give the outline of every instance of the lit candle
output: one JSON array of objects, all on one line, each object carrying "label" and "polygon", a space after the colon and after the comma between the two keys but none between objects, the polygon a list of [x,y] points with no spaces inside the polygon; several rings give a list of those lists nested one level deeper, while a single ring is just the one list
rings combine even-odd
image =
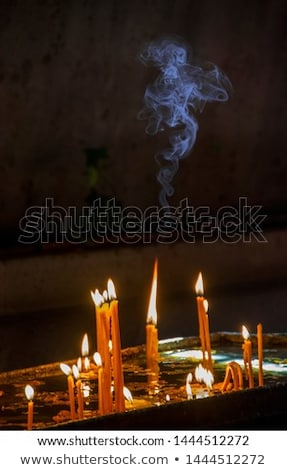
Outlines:
[{"label": "lit candle", "polygon": [[186,379],[186,385],[185,390],[186,388],[187,399],[189,400],[193,399],[192,386],[191,388],[192,378],[192,374],[190,373],[188,373]]},{"label": "lit candle", "polygon": [[34,390],[32,386],[30,385],[26,385],[25,388],[25,394],[28,401],[28,411],[27,426],[27,430],[31,430],[33,426],[33,412],[34,406],[33,402],[34,394]]},{"label": "lit candle", "polygon": [[154,265],[152,285],[147,316],[146,329],[146,353],[147,367],[151,369],[152,362],[157,361],[158,357],[158,341],[157,318],[156,300],[157,292],[157,272],[158,262],[156,258]]},{"label": "lit candle", "polygon": [[211,348],[210,334],[209,325],[209,319],[208,310],[209,306],[208,305],[208,301],[204,298],[203,304],[205,312],[204,320],[204,324],[205,328],[204,327],[205,335],[206,350],[207,358],[207,364],[208,368],[212,373],[213,369],[212,359]]},{"label": "lit candle", "polygon": [[102,360],[104,390],[103,391],[104,398],[103,401],[103,413],[108,413],[112,411],[112,403],[111,380],[111,369],[110,344],[110,310],[109,305],[103,296],[102,296],[97,289],[96,291],[91,293],[95,304],[96,314],[97,340],[97,348]]},{"label": "lit candle", "polygon": [[260,322],[257,326],[257,333],[258,353],[258,383],[259,387],[264,385],[263,368],[263,332],[262,325]]},{"label": "lit candle", "polygon": [[125,400],[123,391],[124,389],[124,381],[122,364],[121,347],[121,342],[119,321],[118,308],[118,301],[116,295],[115,287],[113,281],[109,278],[107,287],[108,293],[108,298],[110,302],[111,331],[112,345],[113,368],[114,380],[115,406],[115,411],[121,412],[125,410]]},{"label": "lit candle", "polygon": [[72,369],[66,364],[62,363],[61,362],[60,367],[62,371],[67,377],[67,381],[69,398],[70,410],[70,415],[72,421],[76,418],[75,406],[74,387],[74,381],[72,373]]},{"label": "lit candle", "polygon": [[95,352],[93,357],[94,361],[97,366],[98,374],[98,410],[100,415],[102,415],[104,411],[104,398],[103,391],[104,387],[103,376],[103,371],[101,355],[97,352]]},{"label": "lit candle", "polygon": [[195,286],[197,305],[198,316],[199,330],[199,334],[201,345],[203,358],[203,362],[204,368],[207,364],[206,351],[206,335],[205,331],[206,325],[206,313],[204,305],[204,295],[203,284],[202,273],[200,272]]},{"label": "lit candle", "polygon": [[254,386],[254,382],[252,366],[252,344],[250,339],[249,338],[250,336],[248,331],[246,327],[243,324],[242,330],[242,334],[244,341],[244,343],[242,347],[243,349],[243,356],[245,368],[246,374],[247,372],[249,388],[253,388]]},{"label": "lit candle", "polygon": [[82,357],[83,358],[81,366],[83,371],[88,371],[90,367],[88,355],[89,355],[89,347],[88,336],[86,332],[83,338],[81,347],[81,351]]},{"label": "lit candle", "polygon": [[84,411],[83,392],[82,391],[82,382],[80,378],[80,373],[78,368],[76,365],[72,365],[72,370],[74,377],[76,380],[77,395],[78,407],[77,411],[78,413],[78,417],[79,419],[83,419]]}]

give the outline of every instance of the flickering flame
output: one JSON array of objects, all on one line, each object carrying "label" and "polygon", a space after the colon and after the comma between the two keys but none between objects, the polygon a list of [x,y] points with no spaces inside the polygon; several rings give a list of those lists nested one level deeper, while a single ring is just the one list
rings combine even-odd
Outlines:
[{"label": "flickering flame", "polygon": [[102,361],[101,356],[99,352],[95,352],[93,356],[93,359],[95,363],[97,366],[98,367],[102,367]]},{"label": "flickering flame", "polygon": [[192,374],[190,373],[189,372],[186,378],[186,389],[187,399],[189,400],[193,398],[191,385],[192,379]]},{"label": "flickering flame", "polygon": [[250,336],[248,329],[243,325],[242,328],[242,335],[244,340],[248,340]]},{"label": "flickering flame", "polygon": [[80,373],[78,367],[75,365],[72,366],[72,371],[75,379],[78,380],[80,377]]},{"label": "flickering flame", "polygon": [[83,337],[81,349],[82,356],[88,356],[89,354],[89,349],[88,336],[86,332],[85,335]]},{"label": "flickering flame", "polygon": [[208,300],[206,299],[204,299],[203,302],[204,309],[207,314],[209,307]]},{"label": "flickering flame", "polygon": [[104,299],[102,295],[100,294],[98,289],[97,288],[94,292],[92,291],[91,290],[91,295],[93,300],[96,307],[100,307],[104,302]]},{"label": "flickering flame", "polygon": [[195,291],[197,296],[201,296],[202,297],[204,293],[203,284],[203,280],[201,271],[198,276],[197,281],[195,287]]},{"label": "flickering flame", "polygon": [[108,297],[108,291],[105,289],[103,292],[102,297],[103,295],[104,302],[108,302],[109,298]]},{"label": "flickering flame", "polygon": [[200,364],[196,367],[195,372],[195,377],[197,382],[201,382],[203,381],[204,373],[204,369],[202,365],[203,364]]},{"label": "flickering flame", "polygon": [[214,377],[212,373],[208,370],[204,369],[203,380],[203,381],[208,388],[211,389],[214,382]]},{"label": "flickering flame", "polygon": [[64,374],[68,376],[69,375],[72,373],[72,370],[70,366],[64,363],[61,363],[60,366],[61,369]]},{"label": "flickering flame", "polygon": [[157,272],[158,262],[156,258],[154,265],[153,278],[151,291],[148,310],[147,317],[147,323],[151,323],[155,325],[157,324],[157,311],[156,307],[157,287]]},{"label": "flickering flame", "polygon": [[25,388],[25,395],[28,401],[29,399],[29,401],[33,400],[34,396],[34,390],[32,386],[30,385],[26,385]]},{"label": "flickering flame", "polygon": [[125,385],[123,388],[124,399],[125,398],[128,402],[132,403],[133,401],[132,393],[130,391]]},{"label": "flickering flame", "polygon": [[167,393],[165,399],[168,403],[170,400],[170,395],[168,394]]},{"label": "flickering flame", "polygon": [[113,281],[110,279],[108,279],[107,286],[108,298],[110,301],[113,300],[117,299],[115,288]]},{"label": "flickering flame", "polygon": [[82,369],[82,358],[80,357],[78,357],[77,362],[77,367],[80,372]]}]

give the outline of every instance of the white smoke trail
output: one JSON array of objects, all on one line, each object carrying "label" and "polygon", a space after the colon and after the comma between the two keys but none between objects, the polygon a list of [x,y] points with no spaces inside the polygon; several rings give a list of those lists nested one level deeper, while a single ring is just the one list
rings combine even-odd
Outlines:
[{"label": "white smoke trail", "polygon": [[144,97],[144,107],[138,115],[139,119],[147,119],[146,133],[152,135],[170,128],[174,129],[169,136],[170,148],[159,151],[155,157],[160,166],[157,179],[161,185],[160,204],[164,207],[168,207],[168,197],[172,196],[174,192],[172,181],[178,170],[180,160],[188,155],[194,146],[198,129],[198,124],[194,114],[197,110],[201,113],[206,102],[219,101],[227,101],[232,88],[229,80],[223,72],[214,64],[207,62],[200,66],[193,63],[191,50],[181,38],[161,38],[146,45],[139,55],[139,60],[146,65],[159,68],[160,72],[154,83],[147,85]]}]

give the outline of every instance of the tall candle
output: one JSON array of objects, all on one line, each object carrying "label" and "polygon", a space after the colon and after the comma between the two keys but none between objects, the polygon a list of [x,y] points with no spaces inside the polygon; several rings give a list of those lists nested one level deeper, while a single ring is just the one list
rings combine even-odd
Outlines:
[{"label": "tall candle", "polygon": [[202,273],[200,272],[195,286],[197,305],[198,318],[199,330],[199,335],[200,339],[203,358],[203,363],[204,367],[206,367],[208,362],[206,356],[206,335],[205,331],[206,327],[206,313],[204,305],[204,295],[203,284]]},{"label": "tall candle", "polygon": [[103,296],[102,296],[97,289],[94,294],[92,291],[92,297],[95,303],[96,315],[97,339],[97,350],[101,356],[103,371],[103,397],[104,395],[103,404],[103,413],[108,413],[112,411],[112,403],[111,380],[111,367],[110,346],[109,348],[110,340],[110,311],[109,304]]},{"label": "tall candle", "polygon": [[110,278],[108,281],[108,297],[110,301],[111,330],[112,346],[113,368],[114,382],[115,404],[115,411],[121,412],[125,410],[125,400],[123,391],[124,389],[124,381],[122,364],[121,347],[121,341],[119,321],[118,306],[118,302],[114,285],[113,281]]},{"label": "tall candle", "polygon": [[263,366],[263,330],[262,325],[260,322],[257,326],[257,333],[258,353],[258,383],[259,387],[264,385]]},{"label": "tall candle", "polygon": [[210,333],[209,324],[209,319],[208,310],[209,306],[208,305],[208,301],[204,298],[203,304],[205,311],[204,322],[205,342],[206,346],[207,362],[207,366],[210,371],[213,372],[213,367],[211,349]]},{"label": "tall candle", "polygon": [[152,362],[158,360],[158,341],[157,318],[156,298],[157,294],[157,276],[158,262],[156,258],[154,265],[153,277],[150,297],[147,316],[146,327],[146,353],[147,367],[151,369]]},{"label": "tall candle", "polygon": [[103,396],[104,390],[103,371],[101,355],[97,352],[95,352],[93,357],[94,361],[95,362],[97,366],[98,376],[98,411],[101,416],[104,412],[104,394]]},{"label": "tall candle", "polygon": [[249,388],[253,388],[254,386],[254,382],[252,364],[252,344],[250,339],[249,338],[249,333],[246,327],[244,325],[242,328],[242,335],[244,339],[243,349],[243,353],[245,368],[247,373],[248,379]]},{"label": "tall candle", "polygon": [[74,381],[72,373],[72,369],[66,364],[62,363],[61,362],[60,367],[62,371],[67,377],[68,394],[69,396],[70,414],[71,420],[75,420],[76,418],[75,406],[74,387]]},{"label": "tall candle", "polygon": [[27,426],[27,430],[32,430],[33,424],[33,414],[34,406],[33,402],[34,394],[34,390],[32,386],[30,385],[26,385],[25,388],[25,394],[28,401],[28,409]]},{"label": "tall candle", "polygon": [[83,390],[82,392],[82,382],[80,378],[80,375],[78,367],[75,365],[73,365],[72,368],[73,374],[76,381],[77,396],[78,406],[77,413],[78,411],[78,419],[83,419],[84,413]]}]

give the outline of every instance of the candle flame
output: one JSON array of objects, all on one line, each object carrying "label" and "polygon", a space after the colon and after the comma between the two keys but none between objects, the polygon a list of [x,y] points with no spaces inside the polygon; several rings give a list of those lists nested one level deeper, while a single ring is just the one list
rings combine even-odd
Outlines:
[{"label": "candle flame", "polygon": [[132,394],[129,389],[125,386],[124,385],[123,390],[124,397],[128,402],[132,403],[133,402],[133,398]]},{"label": "candle flame", "polygon": [[111,301],[112,300],[116,300],[117,298],[114,284],[112,280],[112,279],[109,278],[107,284],[108,299]]},{"label": "candle flame", "polygon": [[195,289],[196,295],[202,297],[204,293],[203,285],[203,281],[202,274],[201,271],[198,276],[197,281],[195,287]]},{"label": "candle flame", "polygon": [[204,369],[203,380],[203,381],[208,388],[211,389],[214,382],[214,377],[210,370]]},{"label": "candle flame", "polygon": [[209,307],[208,300],[206,299],[204,299],[203,302],[204,309],[207,314]]},{"label": "candle flame", "polygon": [[25,395],[28,401],[29,399],[29,401],[33,400],[34,396],[34,388],[30,385],[29,384],[25,386]]},{"label": "candle flame", "polygon": [[195,377],[197,381],[198,382],[202,382],[203,380],[204,373],[204,369],[202,365],[203,364],[200,364],[196,367],[195,372]]},{"label": "candle flame", "polygon": [[155,325],[157,324],[157,311],[156,307],[157,287],[157,276],[158,262],[156,258],[154,265],[153,276],[153,278],[151,291],[148,310],[147,317],[147,323],[151,323]]},{"label": "candle flame", "polygon": [[242,328],[242,335],[244,340],[248,340],[250,336],[248,329],[243,325]]},{"label": "candle flame", "polygon": [[104,302],[108,302],[109,298],[108,297],[108,291],[105,289],[103,292],[102,296],[104,300]]},{"label": "candle flame", "polygon": [[186,390],[187,398],[189,400],[193,398],[191,385],[192,379],[192,374],[190,373],[188,373],[186,379],[186,388],[185,386]]},{"label": "candle flame", "polygon": [[77,367],[80,372],[82,369],[82,358],[80,357],[78,357],[77,362]]},{"label": "candle flame", "polygon": [[96,307],[100,307],[104,302],[104,299],[102,295],[100,294],[98,289],[97,288],[94,292],[92,291],[91,290],[91,295],[94,303]]},{"label": "candle flame", "polygon": [[99,352],[95,352],[93,356],[93,359],[95,363],[97,366],[98,367],[102,367],[102,361],[101,356]]},{"label": "candle flame", "polygon": [[72,371],[75,379],[78,380],[80,377],[80,373],[78,367],[75,365],[72,366]]},{"label": "candle flame", "polygon": [[81,349],[82,356],[88,356],[89,354],[89,347],[88,336],[86,332],[85,335],[83,337]]},{"label": "candle flame", "polygon": [[61,369],[64,374],[68,376],[69,375],[72,373],[72,370],[70,366],[64,363],[61,363],[60,366]]}]

